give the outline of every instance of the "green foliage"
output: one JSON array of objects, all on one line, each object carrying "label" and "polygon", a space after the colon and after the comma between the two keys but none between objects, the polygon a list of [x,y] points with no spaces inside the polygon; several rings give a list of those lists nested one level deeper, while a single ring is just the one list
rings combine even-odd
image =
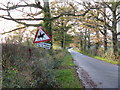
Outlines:
[{"label": "green foliage", "polygon": [[55,70],[55,74],[56,82],[58,83],[58,87],[59,86],[62,88],[80,88],[80,83],[77,77],[76,73],[72,59],[71,55],[68,53],[67,53],[63,60],[63,61],[60,65],[58,69]]},{"label": "green foliage", "polygon": [[64,60],[61,64],[61,66],[65,67],[69,67],[70,66],[74,67],[74,65],[72,59],[72,58],[69,53],[68,53],[64,59]]},{"label": "green foliage", "polygon": [[[54,44],[58,46],[61,46],[63,38],[62,31],[56,31],[55,33],[54,31],[53,38],[54,40]],[[65,47],[69,46],[70,44],[71,42],[72,44],[72,36],[66,33],[65,34]]]},{"label": "green foliage", "polygon": [[[71,35],[67,33],[70,28],[71,30],[71,26],[72,25],[68,24],[71,18],[69,17],[70,18],[64,17],[62,17],[52,23],[53,25],[52,30],[53,28],[53,36],[54,44],[63,47],[61,48],[69,46],[70,43],[72,43],[71,40],[72,40],[72,36]],[[63,45],[64,43],[64,47]]]},{"label": "green foliage", "polygon": [[[15,78],[14,78],[17,74],[18,73],[16,69],[13,67],[9,68],[9,69],[4,71],[2,75],[3,75],[3,88],[10,88],[19,87],[19,86],[16,82]],[[11,81],[15,80],[14,81],[14,82]],[[7,83],[6,84],[6,82],[7,82]]]},{"label": "green foliage", "polygon": [[116,9],[120,4],[120,1],[115,1],[117,2],[108,2],[108,4],[112,5],[112,7],[111,5],[112,9]]},{"label": "green foliage", "polygon": [[[52,29],[53,41],[54,45],[56,45],[62,48],[64,48],[70,45],[71,42],[72,44],[71,39],[72,41],[72,36],[67,33],[69,29],[73,28],[72,27],[72,24],[70,23],[73,19],[73,17],[69,17],[63,16],[57,19],[52,22]],[[72,4],[72,2],[68,4],[69,3],[63,2],[59,2],[55,1],[51,3],[51,10],[52,16],[59,16],[59,14],[69,12],[69,13],[73,13],[74,15],[74,13],[77,8],[74,4],[73,2]]]},{"label": "green foliage", "polygon": [[54,16],[58,15],[62,13],[62,14],[65,13],[69,13],[74,14],[75,12],[76,10],[77,12],[78,7],[73,3],[75,2],[70,1],[69,3],[65,1],[66,2],[61,2],[58,0],[54,0],[56,1],[51,2],[50,7],[51,5],[51,10],[52,16]]},{"label": "green foliage", "polygon": [[3,85],[2,83],[3,88],[27,88],[31,87],[31,83],[33,83],[26,78],[29,78],[29,76],[25,77],[26,76],[21,75],[20,71],[18,71],[18,69],[14,67],[10,66],[12,67],[8,69],[3,71]]}]

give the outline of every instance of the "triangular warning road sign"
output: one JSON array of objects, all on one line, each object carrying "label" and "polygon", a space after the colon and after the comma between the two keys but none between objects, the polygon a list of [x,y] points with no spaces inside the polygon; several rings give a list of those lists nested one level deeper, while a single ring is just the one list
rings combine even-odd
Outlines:
[{"label": "triangular warning road sign", "polygon": [[53,39],[48,35],[46,31],[43,31],[45,30],[41,27],[39,27],[36,33],[33,43],[37,43],[51,40]]}]

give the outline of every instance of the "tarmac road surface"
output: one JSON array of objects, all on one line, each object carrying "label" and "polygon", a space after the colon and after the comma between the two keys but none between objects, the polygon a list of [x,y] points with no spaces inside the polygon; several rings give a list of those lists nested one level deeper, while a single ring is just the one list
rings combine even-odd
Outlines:
[{"label": "tarmac road surface", "polygon": [[120,66],[115,65],[99,60],[86,56],[82,54],[71,49],[67,50],[70,52],[73,58],[75,66],[77,70],[77,72],[85,88],[117,88],[119,87],[120,89],[120,81],[119,83],[120,77]]}]

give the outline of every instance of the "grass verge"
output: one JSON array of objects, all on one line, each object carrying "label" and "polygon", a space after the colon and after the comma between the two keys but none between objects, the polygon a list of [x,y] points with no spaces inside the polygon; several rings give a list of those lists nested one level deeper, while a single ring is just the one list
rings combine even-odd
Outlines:
[{"label": "grass verge", "polygon": [[55,77],[57,82],[61,88],[80,88],[80,83],[78,79],[78,75],[77,77],[76,73],[72,59],[71,55],[67,52],[66,56],[65,56],[63,61],[60,65],[58,69],[56,69],[55,73]]},{"label": "grass verge", "polygon": [[87,53],[81,51],[75,50],[76,51],[81,53],[87,56],[100,60],[113,64],[118,65],[120,65],[120,62],[116,61],[110,60],[109,59],[97,56],[94,56]]}]

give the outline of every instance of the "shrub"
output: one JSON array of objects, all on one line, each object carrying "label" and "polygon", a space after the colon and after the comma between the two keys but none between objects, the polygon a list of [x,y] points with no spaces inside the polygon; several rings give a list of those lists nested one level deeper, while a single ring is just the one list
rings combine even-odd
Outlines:
[{"label": "shrub", "polygon": [[3,52],[2,56],[3,62],[2,67],[3,65],[3,88],[50,88],[57,87],[56,83],[55,82],[54,74],[51,72],[53,72],[52,67],[57,68],[62,61],[62,58],[60,57],[64,57],[65,53],[66,52],[60,51],[59,50],[59,54],[57,50],[55,51],[53,51],[53,55],[50,54],[51,51],[47,50],[47,58],[49,59],[48,61],[52,68],[48,71],[45,64],[46,64],[46,62],[43,51],[45,49],[35,47],[31,47],[31,52],[32,54],[30,58],[29,53],[29,48],[28,46],[24,46],[20,44],[3,44]]}]

